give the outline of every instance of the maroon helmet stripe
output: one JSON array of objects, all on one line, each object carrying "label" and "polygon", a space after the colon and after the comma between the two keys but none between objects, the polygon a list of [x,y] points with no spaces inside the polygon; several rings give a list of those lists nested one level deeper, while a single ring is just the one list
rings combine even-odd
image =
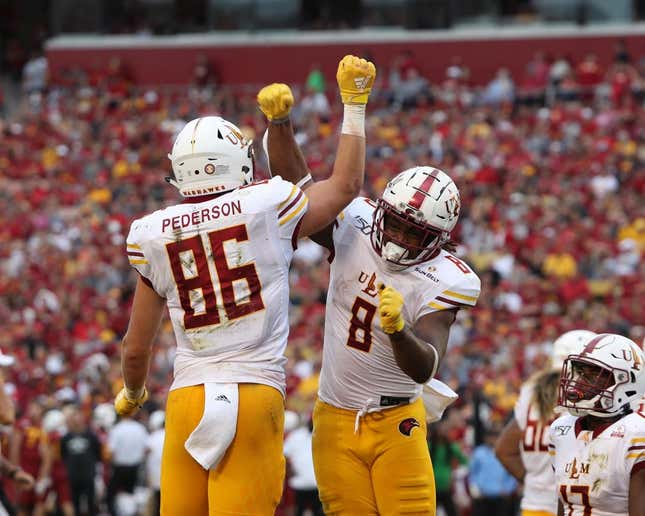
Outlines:
[{"label": "maroon helmet stripe", "polygon": [[595,348],[600,341],[607,335],[603,334],[602,334],[595,337],[586,345],[581,354],[582,355],[588,354],[592,353]]},{"label": "maroon helmet stripe", "polygon": [[428,174],[419,188],[417,188],[412,198],[408,203],[408,205],[416,209],[420,209],[421,205],[423,201],[426,196],[426,193],[430,188],[432,184],[436,179],[439,171],[437,169],[433,169],[433,171],[429,174]]}]

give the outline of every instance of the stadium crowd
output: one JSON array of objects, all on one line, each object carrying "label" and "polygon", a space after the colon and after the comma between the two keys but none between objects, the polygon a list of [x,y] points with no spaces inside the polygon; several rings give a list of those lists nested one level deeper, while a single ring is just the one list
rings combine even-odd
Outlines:
[{"label": "stadium crowd", "polygon": [[[475,309],[461,312],[451,334],[449,352],[437,376],[461,394],[436,431],[457,447],[447,473],[500,428],[512,410],[521,381],[548,361],[552,341],[564,331],[576,328],[623,334],[640,343],[644,340],[645,250],[645,64],[618,44],[614,62],[601,64],[591,54],[575,64],[564,56],[548,57],[538,52],[519,78],[501,68],[488,84],[471,84],[466,63],[456,57],[443,78],[421,76],[413,53],[402,54],[379,74],[368,114],[365,194],[374,198],[397,172],[424,162],[447,171],[461,189],[462,213],[455,235],[458,252],[482,277],[482,295]],[[65,433],[84,433],[89,426],[103,446],[92,460],[106,494],[116,495],[124,466],[110,450],[112,417],[106,408],[120,388],[119,344],[127,322],[136,277],[125,258],[125,237],[131,220],[175,200],[176,192],[164,183],[172,138],[186,121],[203,114],[219,114],[237,123],[256,143],[257,176],[267,175],[268,165],[259,145],[266,123],[255,103],[258,85],[233,88],[213,83],[196,65],[195,81],[188,89],[141,87],[132,84],[125,67],[116,57],[106,70],[69,70],[55,82],[27,81],[21,106],[0,120],[0,316],[4,322],[0,349],[17,361],[3,370],[5,386],[19,410],[16,425],[6,432],[13,459],[38,479],[33,500],[6,483],[11,500],[32,505],[52,491],[69,500],[71,455],[60,452]],[[305,425],[317,390],[328,272],[325,252],[309,241],[301,242],[292,270],[287,408]],[[342,105],[326,92],[324,77],[313,68],[303,85],[298,85],[293,120],[311,172],[317,179],[329,174],[334,157]],[[168,320],[159,335],[148,388],[152,397],[139,419],[147,426],[149,415],[163,408],[173,360],[174,337]],[[50,488],[40,476],[44,454],[53,457]],[[453,490],[462,505],[467,506],[467,490],[461,484]],[[135,467],[144,462],[146,444],[143,436]],[[137,482],[146,485],[143,467]],[[157,415],[152,430],[161,427]]]}]

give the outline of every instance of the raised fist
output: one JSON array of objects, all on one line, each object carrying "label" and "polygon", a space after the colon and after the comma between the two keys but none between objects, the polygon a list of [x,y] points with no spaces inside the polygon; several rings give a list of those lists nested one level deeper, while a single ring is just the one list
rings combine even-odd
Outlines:
[{"label": "raised fist", "polygon": [[273,83],[261,89],[257,96],[257,101],[260,109],[269,121],[276,121],[287,118],[294,103],[294,97],[288,85],[281,83]]},{"label": "raised fist", "polygon": [[351,55],[347,55],[339,63],[336,77],[338,84],[343,104],[366,104],[374,82],[376,74],[376,70],[374,64],[364,59]]}]

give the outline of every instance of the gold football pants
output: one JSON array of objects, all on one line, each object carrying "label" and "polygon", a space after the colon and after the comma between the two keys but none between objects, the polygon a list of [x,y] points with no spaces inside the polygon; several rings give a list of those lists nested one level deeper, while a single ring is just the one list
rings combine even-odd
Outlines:
[{"label": "gold football pants", "polygon": [[239,407],[236,434],[227,451],[217,467],[208,471],[203,469],[184,448],[184,443],[202,418],[204,407],[204,386],[200,385],[171,390],[167,400],[165,436],[161,472],[161,514],[165,516],[202,516],[247,515],[272,516],[281,498],[285,471],[285,461],[283,453],[284,401],[280,392],[269,386],[258,384],[239,384]]},{"label": "gold football pants", "polygon": [[326,515],[342,516],[395,515],[436,515],[436,505],[434,476],[426,439],[425,412],[421,398],[414,403],[367,414],[360,419],[358,431],[354,431],[357,412],[334,407],[319,400],[314,409],[313,453],[315,470],[320,496]]}]

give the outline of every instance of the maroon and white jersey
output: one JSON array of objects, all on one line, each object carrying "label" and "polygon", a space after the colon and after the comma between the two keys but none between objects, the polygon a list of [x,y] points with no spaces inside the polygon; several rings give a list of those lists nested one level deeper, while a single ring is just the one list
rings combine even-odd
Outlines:
[{"label": "maroon and white jersey", "polygon": [[565,513],[572,516],[628,516],[628,501],[630,477],[635,471],[645,468],[645,413],[641,412],[628,415],[599,431],[594,432],[582,429],[581,418],[567,414],[554,421],[550,428],[550,452],[555,473],[555,489],[565,509]]},{"label": "maroon and white jersey", "polygon": [[410,329],[424,315],[441,310],[474,306],[480,293],[480,279],[467,264],[444,250],[427,262],[398,271],[391,270],[386,263],[374,250],[370,242],[370,232],[374,203],[366,198],[356,198],[338,217],[334,226],[329,289],[327,296],[322,368],[320,381],[319,396],[322,401],[337,407],[354,410],[366,409],[377,410],[395,405],[403,400],[413,401],[421,395],[422,385],[415,382],[397,366],[388,336],[382,330],[377,312],[378,302],[377,285],[381,283],[396,288],[404,297],[403,318]]},{"label": "maroon and white jersey", "polygon": [[166,299],[177,343],[172,389],[209,382],[260,383],[272,386],[285,393],[284,350],[287,342],[289,297],[288,272],[296,242],[298,224],[308,208],[308,198],[298,187],[277,177],[201,201],[189,198],[183,203],[157,211],[133,222],[127,240],[127,252],[130,263],[156,292]]}]

